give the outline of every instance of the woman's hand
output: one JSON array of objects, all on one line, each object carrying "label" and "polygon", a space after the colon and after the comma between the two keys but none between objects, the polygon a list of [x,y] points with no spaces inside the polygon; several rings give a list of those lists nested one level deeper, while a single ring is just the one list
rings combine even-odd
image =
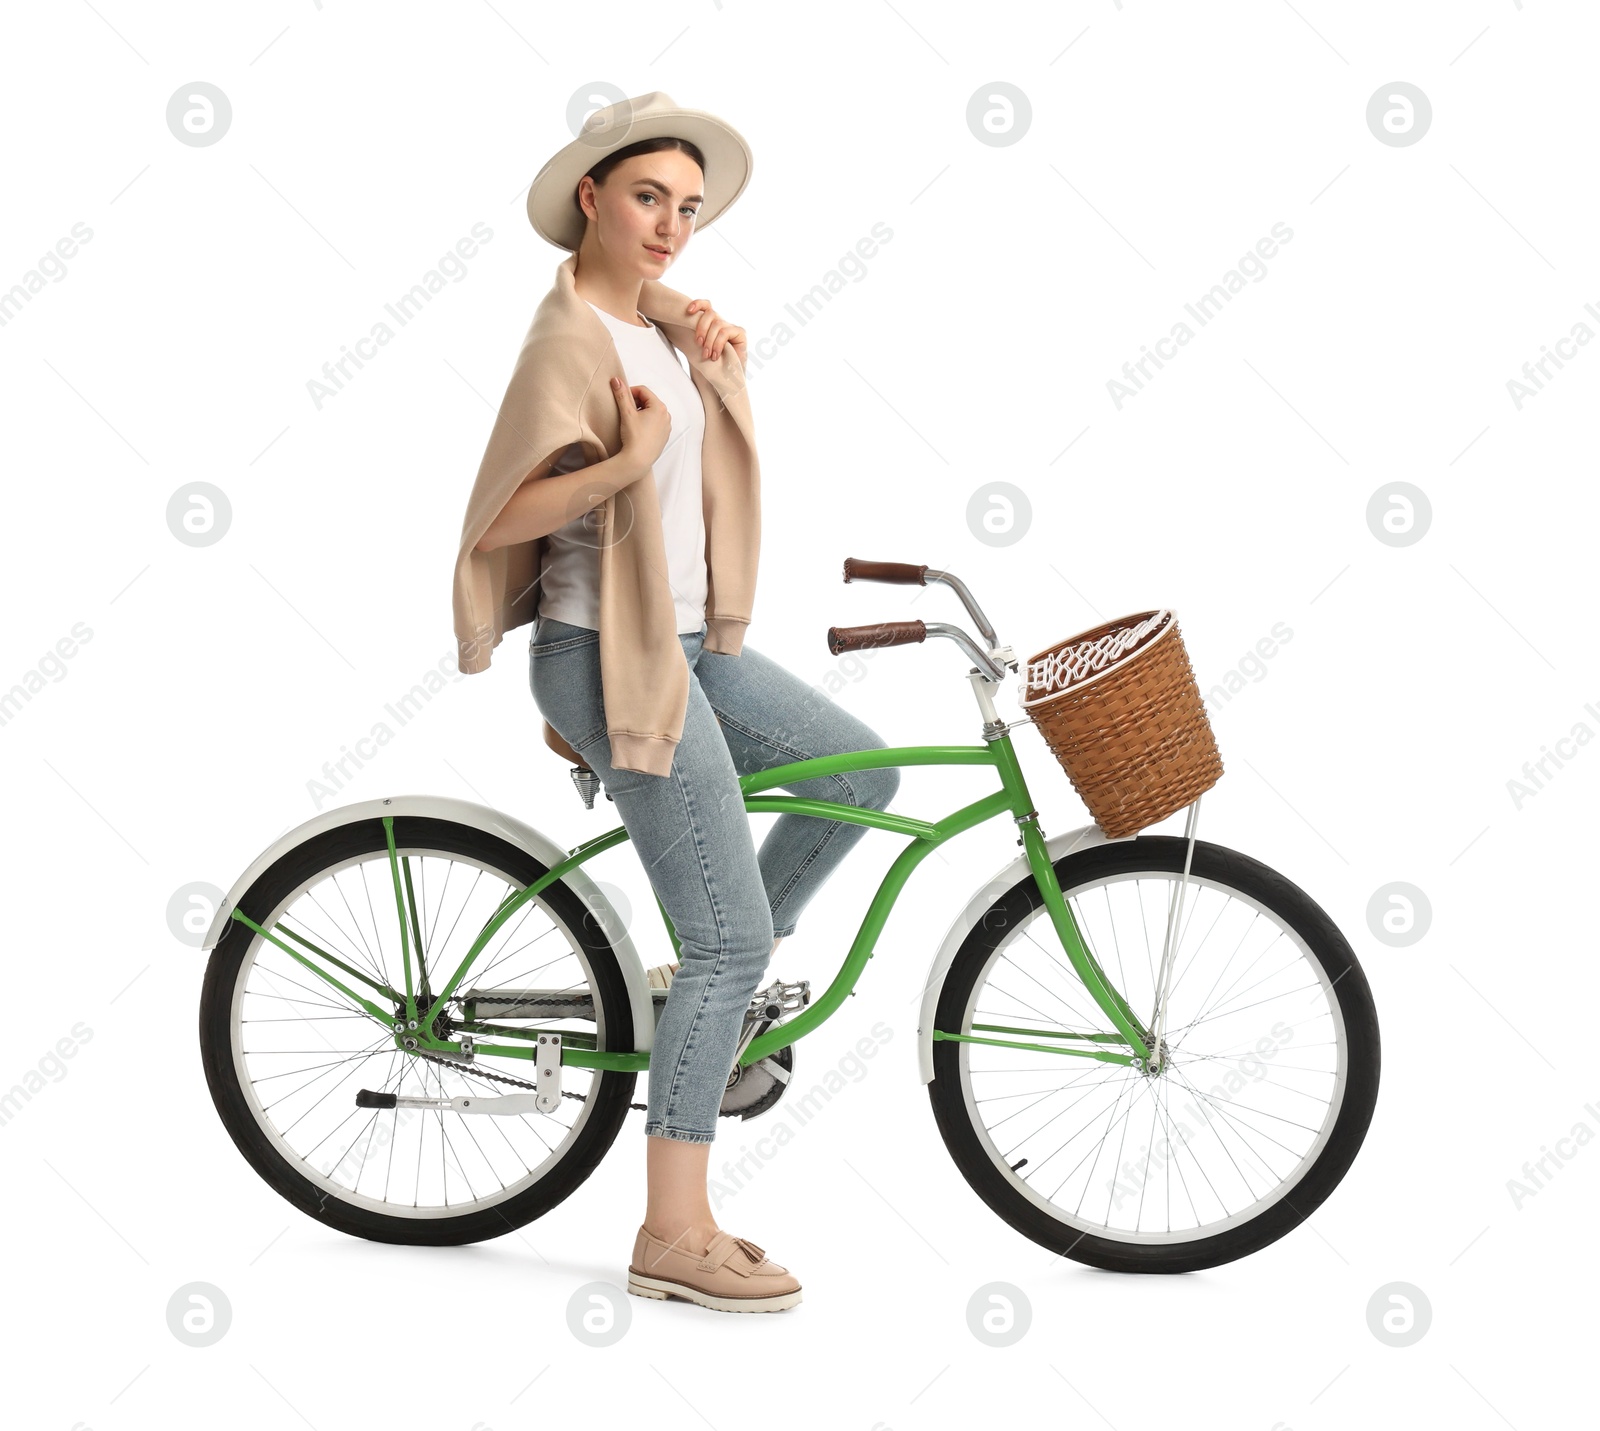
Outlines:
[{"label": "woman's hand", "polygon": [[703,356],[712,361],[720,358],[724,345],[732,344],[743,368],[746,364],[747,340],[745,329],[727,322],[715,313],[708,300],[699,299],[690,302],[686,310],[691,315],[699,311],[700,316],[696,321],[696,339],[701,345]]},{"label": "woman's hand", "polygon": [[647,386],[630,387],[614,376],[610,386],[618,405],[622,448],[624,453],[637,469],[640,476],[651,469],[663,450],[670,436],[671,418],[665,406]]}]

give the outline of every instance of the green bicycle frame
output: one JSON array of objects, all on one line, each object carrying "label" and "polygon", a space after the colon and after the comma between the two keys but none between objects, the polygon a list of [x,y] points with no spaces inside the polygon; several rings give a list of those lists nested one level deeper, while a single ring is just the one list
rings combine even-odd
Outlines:
[{"label": "green bicycle frame", "polygon": [[[933,1030],[934,1040],[957,1040],[1127,1064],[1149,1062],[1153,1037],[1090,952],[1065,901],[1007,731],[982,745],[905,746],[844,753],[797,761],[738,778],[749,813],[798,813],[888,830],[911,837],[880,883],[842,966],[825,991],[793,1017],[753,1039],[739,1060],[747,1066],[797,1041],[829,1018],[853,991],[908,877],[921,861],[950,838],[1005,812],[1013,815],[1037,887],[1072,968],[1113,1027],[1107,1031],[1069,1032],[975,1023],[970,1034]],[[410,866],[399,862],[390,815],[383,818],[401,936],[405,986],[402,994],[287,929],[282,931],[310,952],[371,989],[388,1007],[373,1002],[235,908],[233,916],[292,956],[395,1033],[397,1046],[461,1055],[460,1042],[433,1037],[432,1025],[494,935],[521,907],[570,870],[630,837],[623,826],[579,844],[535,882],[508,895],[481,931],[444,988],[435,993],[414,987],[411,950],[422,946]],[[935,822],[830,801],[760,792],[812,778],[870,769],[921,765],[990,765],[997,769],[1001,788]],[[638,1072],[649,1068],[649,1051],[599,1050],[593,1033],[561,1031],[563,1065]],[[469,1020],[462,1030],[473,1034],[476,1053],[532,1059],[537,1030]],[[660,911],[675,953],[680,944],[664,908]],[[1021,1034],[1057,1042],[1017,1042],[994,1034]],[[508,1044],[484,1043],[482,1034],[522,1041]],[[395,1008],[403,1003],[407,1016],[397,1020]],[[1102,1045],[1123,1045],[1127,1053]]]}]

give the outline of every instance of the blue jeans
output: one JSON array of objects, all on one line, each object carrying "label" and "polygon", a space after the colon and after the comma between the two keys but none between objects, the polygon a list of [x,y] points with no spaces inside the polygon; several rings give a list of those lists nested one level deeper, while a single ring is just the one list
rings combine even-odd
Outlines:
[{"label": "blue jeans", "polygon": [[[706,628],[678,636],[691,672],[684,726],[668,777],[612,768],[600,674],[598,631],[540,616],[529,640],[530,687],[540,713],[602,779],[679,941],[679,963],[656,1029],[651,1057],[645,1133],[684,1141],[711,1142],[750,999],[760,985],[776,938],[793,933],[801,911],[867,829],[859,824],[786,813],[777,817],[757,853],[737,776],[820,755],[884,747],[874,731],[817,690],[745,644],[738,656],[703,651]],[[782,787],[793,794],[884,810],[899,788],[899,770],[891,767],[802,780]]]}]

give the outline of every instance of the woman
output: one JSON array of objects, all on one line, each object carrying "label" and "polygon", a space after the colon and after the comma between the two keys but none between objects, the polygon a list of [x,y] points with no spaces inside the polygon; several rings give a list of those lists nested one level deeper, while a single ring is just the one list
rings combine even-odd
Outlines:
[{"label": "woman", "polygon": [[[669,989],[652,1045],[647,1111],[647,1202],[629,1268],[629,1292],[652,1297],[680,1296],[717,1310],[774,1311],[800,1302],[800,1282],[754,1243],[718,1227],[706,1194],[710,1147],[748,1006],[779,940],[794,932],[800,912],[862,835],[864,826],[782,814],[756,850],[736,777],[793,760],[884,745],[874,731],[744,641],[759,547],[758,473],[745,383],[746,331],[658,281],[697,232],[732,203],[749,179],[749,147],[729,125],[656,93],[599,110],[580,137],[547,162],[529,193],[529,215],[541,235],[572,251],[539,313],[502,412],[506,450],[521,442],[524,465],[493,464],[480,507],[497,508],[473,549],[489,554],[539,543],[515,573],[494,572],[483,590],[540,589],[529,654],[531,691],[542,716],[603,780],[678,937],[681,963],[650,970],[651,984]],[[884,810],[899,786],[891,768],[793,783],[791,792]],[[481,669],[504,624],[517,624],[517,595],[485,596],[495,619],[457,605],[464,669]],[[607,372],[616,434],[594,406],[598,372]],[[530,472],[502,502],[503,472]]]}]

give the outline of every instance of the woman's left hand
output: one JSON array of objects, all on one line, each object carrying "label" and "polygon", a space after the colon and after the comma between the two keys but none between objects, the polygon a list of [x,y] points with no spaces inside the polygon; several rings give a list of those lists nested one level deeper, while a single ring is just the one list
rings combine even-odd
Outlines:
[{"label": "woman's left hand", "polygon": [[725,345],[732,344],[742,367],[746,365],[747,339],[745,330],[724,320],[713,310],[709,300],[698,299],[690,302],[686,311],[691,315],[700,313],[695,323],[696,338],[702,349],[703,356],[712,361],[719,359]]}]

